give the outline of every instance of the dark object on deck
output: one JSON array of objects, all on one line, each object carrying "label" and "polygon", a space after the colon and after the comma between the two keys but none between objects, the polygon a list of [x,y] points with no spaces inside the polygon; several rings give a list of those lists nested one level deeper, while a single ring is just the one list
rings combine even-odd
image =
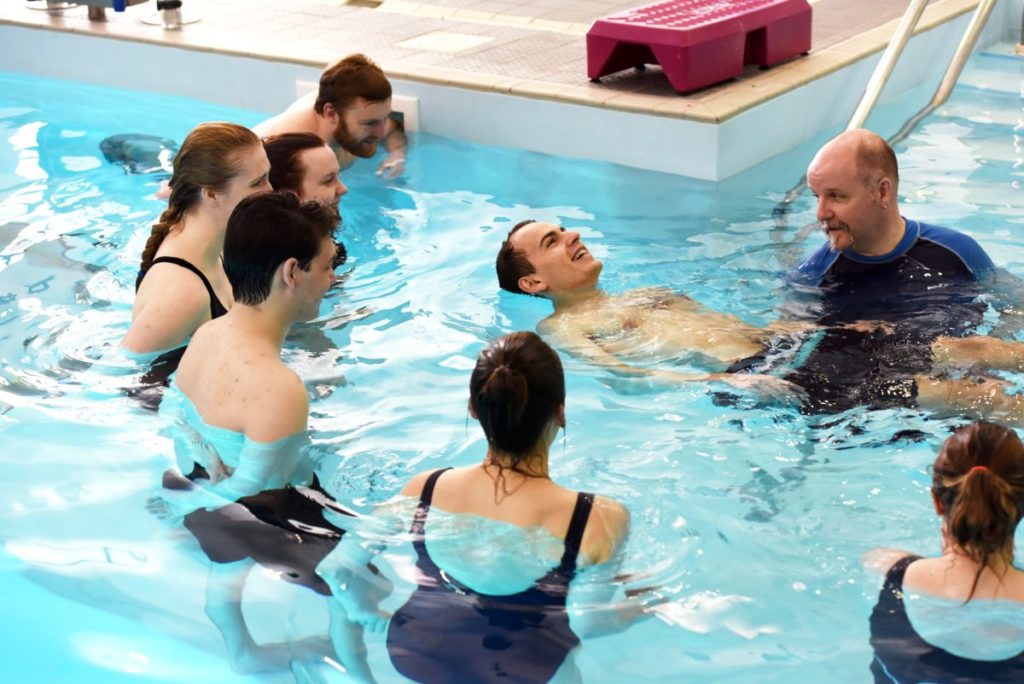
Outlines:
[{"label": "dark object on deck", "polygon": [[171,175],[173,160],[178,151],[178,144],[170,139],[144,134],[117,134],[104,139],[100,144],[100,150],[108,162],[121,165],[126,173],[135,175],[159,173]]}]

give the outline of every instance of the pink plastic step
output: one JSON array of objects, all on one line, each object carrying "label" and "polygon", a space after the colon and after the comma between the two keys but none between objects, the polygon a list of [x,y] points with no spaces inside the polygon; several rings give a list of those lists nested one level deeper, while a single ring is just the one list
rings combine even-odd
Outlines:
[{"label": "pink plastic step", "polygon": [[745,63],[769,67],[810,50],[812,10],[808,0],[664,0],[596,20],[587,35],[588,76],[593,80],[614,72],[651,63],[660,64],[674,90],[681,93],[705,87],[741,75]]}]

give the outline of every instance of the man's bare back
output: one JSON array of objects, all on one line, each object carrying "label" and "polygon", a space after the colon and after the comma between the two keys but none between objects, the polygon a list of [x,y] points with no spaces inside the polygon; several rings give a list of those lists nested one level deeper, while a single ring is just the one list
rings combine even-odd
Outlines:
[{"label": "man's bare back", "polygon": [[254,126],[252,130],[262,138],[289,133],[308,133],[316,135],[325,141],[336,154],[340,167],[343,171],[352,164],[355,158],[352,154],[338,145],[331,135],[332,127],[314,108],[317,93],[311,92],[295,101],[284,111]]}]

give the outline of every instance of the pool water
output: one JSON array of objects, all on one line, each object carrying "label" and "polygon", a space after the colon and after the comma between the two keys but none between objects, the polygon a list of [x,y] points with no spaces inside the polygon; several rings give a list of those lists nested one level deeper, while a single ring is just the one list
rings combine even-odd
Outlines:
[{"label": "pool water", "polygon": [[[14,682],[253,681],[230,671],[220,636],[203,613],[207,565],[185,535],[147,514],[143,506],[172,457],[158,419],[124,394],[141,370],[113,352],[128,326],[138,255],[162,204],[153,198],[158,179],[128,175],[101,159],[98,143],[111,134],[135,132],[180,139],[200,120],[230,120],[251,126],[265,115],[181,99],[0,74],[0,464],[0,640],[4,645],[4,680]],[[325,485],[339,500],[363,512],[394,495],[411,475],[427,468],[476,463],[486,450],[480,432],[466,417],[468,375],[483,343],[510,330],[531,329],[550,311],[545,301],[499,293],[493,272],[494,255],[508,228],[527,217],[579,228],[593,253],[606,261],[602,283],[610,292],[662,284],[758,324],[771,321],[786,298],[778,274],[822,238],[799,238],[801,226],[814,221],[812,199],[805,194],[779,229],[771,212],[801,174],[820,139],[721,184],[415,135],[405,178],[383,183],[368,160],[345,172],[344,239],[350,255],[345,285],[325,298],[319,320],[293,330],[284,355],[311,389],[311,418]],[[561,484],[618,498],[634,516],[623,571],[637,576],[627,587],[656,586],[667,604],[626,632],[585,643],[578,661],[585,682],[706,682],[869,681],[868,617],[881,581],[861,568],[861,554],[877,545],[936,552],[939,532],[927,492],[936,447],[961,420],[896,409],[813,418],[744,398],[734,406],[718,406],[705,384],[668,387],[625,381],[566,357],[568,429],[551,453],[552,474]],[[1003,46],[976,55],[952,99],[898,147],[905,215],[963,229],[979,240],[999,266],[1024,276],[1024,139],[1024,62]],[[327,611],[321,598],[256,571],[246,589],[246,616],[257,640],[295,639],[325,632]],[[264,675],[259,681],[304,681],[335,676],[328,669]],[[376,668],[386,659],[378,639],[369,645]]]}]

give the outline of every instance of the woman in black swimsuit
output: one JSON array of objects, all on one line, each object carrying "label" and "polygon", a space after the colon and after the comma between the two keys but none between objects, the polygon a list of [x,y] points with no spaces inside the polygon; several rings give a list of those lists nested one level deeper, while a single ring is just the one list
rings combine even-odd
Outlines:
[{"label": "woman in black swimsuit", "polygon": [[1024,513],[1024,445],[1013,430],[991,423],[979,421],[957,432],[945,442],[933,467],[932,498],[942,522],[943,554],[932,559],[894,550],[878,550],[869,556],[869,564],[887,570],[885,583],[871,617],[871,643],[876,654],[871,666],[877,683],[1024,682],[1024,572],[1013,566],[1015,530]]},{"label": "woman in black swimsuit", "polygon": [[221,260],[225,228],[231,212],[243,197],[271,189],[268,179],[269,164],[258,137],[246,128],[231,123],[203,123],[188,134],[174,160],[168,207],[154,226],[142,256],[132,314],[132,325],[122,342],[123,348],[136,353],[162,352],[182,347],[202,323],[225,313],[233,300]]},{"label": "woman in black swimsuit", "polygon": [[[549,448],[564,424],[565,383],[559,356],[534,333],[518,332],[498,339],[481,352],[470,380],[470,413],[479,421],[487,439],[487,451],[478,465],[421,472],[400,493],[419,501],[410,528],[416,557],[416,588],[406,602],[391,618],[387,628],[387,649],[392,664],[402,675],[418,682],[545,682],[570,673],[572,652],[580,643],[576,618],[570,624],[567,597],[578,568],[607,562],[615,556],[628,534],[629,516],[624,506],[609,498],[570,490],[553,482],[549,474]],[[506,546],[480,544],[496,531],[522,539],[522,543]],[[613,626],[610,618],[601,625],[581,625],[589,631],[622,629],[639,615],[630,613]],[[362,604],[349,613],[357,620],[373,614],[377,605]],[[512,568],[525,574],[510,585],[495,581],[495,574],[509,575]],[[336,592],[340,601],[366,599],[359,591]],[[477,540],[473,550],[466,547],[465,538]],[[457,538],[450,535],[453,526],[459,530]]]}]

